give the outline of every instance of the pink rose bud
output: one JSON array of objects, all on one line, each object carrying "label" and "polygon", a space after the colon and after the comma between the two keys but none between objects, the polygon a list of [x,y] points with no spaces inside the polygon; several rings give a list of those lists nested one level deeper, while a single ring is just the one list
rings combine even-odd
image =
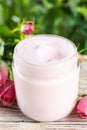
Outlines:
[{"label": "pink rose bud", "polygon": [[24,23],[21,27],[21,32],[25,34],[26,35],[27,35],[31,34],[34,30],[34,24],[31,22],[28,21]]},{"label": "pink rose bud", "polygon": [[4,66],[0,66],[0,86],[5,85],[8,75],[8,71]]},{"label": "pink rose bud", "polygon": [[14,81],[7,81],[6,84],[0,87],[0,100],[3,105],[8,106],[12,105],[14,103],[15,99],[15,94]]},{"label": "pink rose bud", "polygon": [[87,96],[86,96],[82,98],[77,105],[76,109],[78,113],[79,113],[81,117],[86,118],[87,118]]}]

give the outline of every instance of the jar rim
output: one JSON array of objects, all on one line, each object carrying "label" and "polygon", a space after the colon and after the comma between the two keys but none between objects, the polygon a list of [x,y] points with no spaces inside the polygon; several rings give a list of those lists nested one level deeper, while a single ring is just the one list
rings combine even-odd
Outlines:
[{"label": "jar rim", "polygon": [[18,43],[20,44],[17,44],[14,50],[13,59],[15,59],[15,57],[19,59],[20,60],[22,61],[20,62],[22,62],[27,65],[29,66],[36,67],[52,67],[58,65],[56,66],[61,65],[69,61],[75,56],[77,55],[77,49],[75,44],[73,44],[75,43],[70,40],[62,36],[51,34],[37,34],[39,35],[35,35],[30,38],[34,37],[33,38],[35,37],[44,36],[57,37],[58,39],[58,37],[63,39],[67,41],[71,44],[72,44],[72,45],[74,49],[74,54],[73,54],[68,58],[66,59],[62,62],[58,62],[50,64],[42,65],[31,63],[30,63],[23,59],[21,60],[21,59],[22,58],[17,55],[18,51],[17,47],[18,49],[18,47],[22,42],[27,40],[30,39],[29,37],[24,39],[23,40]]}]

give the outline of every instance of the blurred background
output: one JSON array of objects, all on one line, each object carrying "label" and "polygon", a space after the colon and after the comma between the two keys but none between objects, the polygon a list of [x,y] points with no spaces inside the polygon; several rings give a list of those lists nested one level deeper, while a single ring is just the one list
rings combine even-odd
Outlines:
[{"label": "blurred background", "polygon": [[[1,45],[0,43],[1,49],[1,53],[2,59],[6,60],[10,60],[12,57],[13,50],[15,45],[17,42],[17,40],[18,34],[13,35],[9,32],[12,30],[16,27],[18,23],[22,22],[24,19],[34,21],[35,27],[34,35],[35,34],[40,34],[44,33],[49,34],[55,34],[63,36],[70,39],[71,40],[78,46],[79,46],[79,50],[86,48],[87,48],[87,0],[0,0],[0,31]],[[84,53],[87,53],[87,51],[84,51]]]}]

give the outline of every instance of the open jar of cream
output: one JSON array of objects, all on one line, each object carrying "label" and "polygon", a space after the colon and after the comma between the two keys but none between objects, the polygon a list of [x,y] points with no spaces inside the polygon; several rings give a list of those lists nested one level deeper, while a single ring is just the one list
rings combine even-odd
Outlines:
[{"label": "open jar of cream", "polygon": [[24,114],[29,117],[38,121],[53,121],[66,117],[73,109],[75,105],[78,93],[79,70],[78,64],[78,55],[76,47],[71,41],[67,39],[60,36],[52,35],[38,35],[34,36],[30,37],[32,38],[27,38],[22,41],[18,44],[16,46],[14,50],[13,61],[13,65],[12,65],[15,84],[15,88],[16,92],[17,100],[19,107]]}]

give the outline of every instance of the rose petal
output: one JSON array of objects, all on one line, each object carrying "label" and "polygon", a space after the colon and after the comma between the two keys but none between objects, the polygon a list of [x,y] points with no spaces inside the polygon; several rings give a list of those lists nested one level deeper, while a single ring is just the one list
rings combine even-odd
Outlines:
[{"label": "rose petal", "polygon": [[3,105],[8,106],[12,105],[15,99],[15,93],[14,82],[12,81],[8,81],[7,80],[6,85],[2,86],[0,89],[0,100]]},{"label": "rose petal", "polygon": [[85,118],[87,118],[87,96],[86,96],[82,98],[77,105],[76,109],[77,113],[81,114],[79,115]]},{"label": "rose petal", "polygon": [[8,71],[4,66],[0,66],[0,85],[5,85],[6,81],[8,77]]}]

